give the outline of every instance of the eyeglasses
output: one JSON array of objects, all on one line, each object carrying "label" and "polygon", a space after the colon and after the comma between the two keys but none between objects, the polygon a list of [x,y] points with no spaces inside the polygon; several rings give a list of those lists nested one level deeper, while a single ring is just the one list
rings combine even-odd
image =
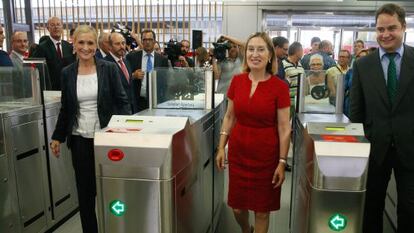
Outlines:
[{"label": "eyeglasses", "polygon": [[145,42],[152,42],[155,40],[152,38],[143,38],[142,41]]},{"label": "eyeglasses", "polygon": [[311,63],[310,66],[322,66],[322,63]]}]

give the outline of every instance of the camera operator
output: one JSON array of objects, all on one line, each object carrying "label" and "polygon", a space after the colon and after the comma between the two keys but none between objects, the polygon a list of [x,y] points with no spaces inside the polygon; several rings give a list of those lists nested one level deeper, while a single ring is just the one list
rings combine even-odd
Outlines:
[{"label": "camera operator", "polygon": [[[215,79],[218,80],[218,84],[216,92],[219,93],[227,94],[227,90],[229,86],[234,75],[240,73],[243,61],[243,53],[239,51],[242,49],[243,51],[244,43],[234,38],[227,36],[221,36],[217,42],[214,54],[213,63],[212,61],[213,66],[213,70]],[[228,52],[228,56],[221,60],[222,55],[216,50],[220,50],[220,43],[222,47],[223,46],[227,47]],[[228,45],[223,45],[224,42]]]},{"label": "camera operator", "polygon": [[171,62],[174,68],[175,67],[194,67],[194,63],[193,59],[187,56],[190,50],[190,42],[187,40],[184,39],[180,41],[181,47],[181,52],[177,59],[172,60]]}]

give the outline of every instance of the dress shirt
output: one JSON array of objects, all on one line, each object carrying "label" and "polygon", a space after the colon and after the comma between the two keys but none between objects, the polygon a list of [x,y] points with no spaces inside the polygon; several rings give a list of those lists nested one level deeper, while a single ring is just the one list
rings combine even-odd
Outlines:
[{"label": "dress shirt", "polygon": [[147,74],[148,76],[147,70],[146,72],[147,67],[147,62],[148,58],[147,54],[151,54],[151,60],[153,69],[153,71],[155,67],[154,64],[154,59],[155,53],[153,50],[151,53],[147,53],[147,52],[143,50],[142,57],[141,70],[146,73],[146,74],[142,80],[141,90],[140,95],[142,97],[147,97],[147,87],[146,83],[148,79]]},{"label": "dress shirt", "polygon": [[62,45],[62,40],[58,40],[60,41],[53,39],[55,38],[50,37],[50,38],[54,44],[56,52],[57,50],[57,43],[60,43],[60,47],[62,58],[64,57]]},{"label": "dress shirt", "polygon": [[[380,59],[382,67],[385,80],[386,84],[387,83],[388,77],[388,70],[389,60],[387,56],[386,55],[387,52],[382,48],[380,46],[379,53]],[[397,53],[396,57],[394,59],[396,66],[397,76],[397,80],[399,80],[400,76],[400,74],[402,58],[404,51],[404,46],[402,43],[401,47],[396,50],[395,53]]]}]

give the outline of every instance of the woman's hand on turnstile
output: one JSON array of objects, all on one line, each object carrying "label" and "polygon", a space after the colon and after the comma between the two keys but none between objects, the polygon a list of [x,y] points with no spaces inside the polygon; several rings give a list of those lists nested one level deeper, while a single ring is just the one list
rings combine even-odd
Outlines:
[{"label": "woman's hand on turnstile", "polygon": [[272,181],[273,187],[276,188],[280,187],[283,183],[285,178],[285,163],[282,163],[280,161],[276,169],[275,170]]},{"label": "woman's hand on turnstile", "polygon": [[52,140],[51,144],[50,142],[50,147],[55,157],[59,157],[60,153],[60,142],[56,140]]},{"label": "woman's hand on turnstile", "polygon": [[217,167],[219,170],[220,171],[221,171],[226,168],[225,163],[225,149],[223,148],[219,148],[217,151],[216,159],[216,163]]}]

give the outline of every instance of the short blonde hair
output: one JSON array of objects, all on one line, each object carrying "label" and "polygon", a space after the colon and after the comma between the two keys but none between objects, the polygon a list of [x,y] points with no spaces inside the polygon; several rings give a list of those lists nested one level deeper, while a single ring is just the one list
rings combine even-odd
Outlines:
[{"label": "short blonde hair", "polygon": [[262,38],[265,42],[270,55],[270,61],[266,66],[266,72],[270,74],[276,74],[277,68],[277,64],[276,57],[272,41],[266,32],[257,32],[249,36],[244,47],[244,59],[242,68],[243,72],[250,72],[250,68],[248,67],[247,60],[247,52],[248,44],[252,38],[256,38],[257,37]]},{"label": "short blonde hair", "polygon": [[73,34],[73,41],[76,42],[79,35],[82,34],[91,33],[93,35],[95,43],[97,44],[97,40],[98,36],[96,30],[92,27],[88,25],[79,25],[75,30]]}]

